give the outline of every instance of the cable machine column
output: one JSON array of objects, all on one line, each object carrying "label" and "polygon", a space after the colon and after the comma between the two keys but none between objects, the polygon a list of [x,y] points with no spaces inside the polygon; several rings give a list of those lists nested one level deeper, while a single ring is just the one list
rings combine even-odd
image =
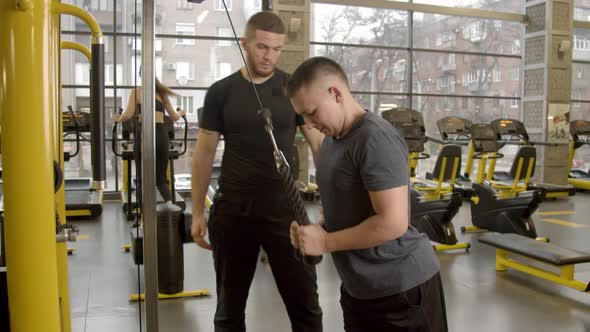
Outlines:
[{"label": "cable machine column", "polygon": [[[61,330],[60,321],[55,227],[55,211],[53,162],[55,158],[51,139],[55,133],[52,122],[58,98],[55,87],[59,85],[57,67],[51,63],[59,58],[59,47],[49,45],[59,39],[59,18],[52,10],[52,0],[21,0],[15,1],[3,0],[0,4],[0,45],[5,45],[0,52],[0,113],[3,142],[3,166],[7,272],[10,318],[13,332],[43,331],[56,332]],[[26,141],[28,148],[26,152],[21,148]],[[22,126],[25,118],[28,126]]]}]

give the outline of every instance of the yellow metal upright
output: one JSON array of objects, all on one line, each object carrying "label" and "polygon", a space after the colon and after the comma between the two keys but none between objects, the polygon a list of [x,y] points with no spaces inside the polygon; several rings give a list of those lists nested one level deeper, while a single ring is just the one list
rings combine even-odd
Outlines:
[{"label": "yellow metal upright", "polygon": [[[59,102],[57,91],[59,85],[58,78],[59,42],[59,17],[53,13],[51,0],[0,0],[0,115],[3,138],[3,177],[7,272],[11,332],[29,332],[33,331],[56,332],[61,330],[60,318],[55,228],[55,210],[53,162],[56,158],[54,151],[55,128],[53,115]],[[22,148],[25,143],[29,148],[26,152]],[[25,117],[27,125],[23,127]]]},{"label": "yellow metal upright", "polygon": [[575,141],[572,139],[574,138],[570,138],[569,146],[568,165],[569,172],[571,172],[573,166],[573,162],[575,154]]},{"label": "yellow metal upright", "polygon": [[[56,34],[51,47],[56,49],[51,52],[56,56],[51,63],[52,68],[51,72],[55,72],[57,84],[53,87],[52,95],[57,96],[54,111],[52,114],[54,131],[53,135],[54,143],[54,151],[55,159],[59,161],[60,168],[64,169],[63,134],[62,104],[61,83],[61,42],[60,33]],[[60,310],[61,332],[71,332],[70,300],[70,296],[68,272],[68,250],[66,242],[58,242],[56,245],[58,285],[58,294],[60,302],[59,312]],[[62,225],[66,223],[65,194],[65,186],[62,182],[60,189],[55,195],[56,207],[59,220]],[[54,0],[51,2],[53,11],[51,15],[55,16],[57,24],[59,24],[60,14],[55,8],[59,1]]]},{"label": "yellow metal upright", "polygon": [[[62,332],[71,332],[71,318],[70,313],[71,311],[69,298],[68,257],[68,253],[67,242],[57,243],[58,274],[60,306],[60,311],[62,326]],[[55,128],[61,128],[60,130],[56,130],[54,150],[59,161],[60,166],[64,169],[63,134],[63,125],[62,108],[63,104],[61,98],[61,78],[60,76],[57,94],[59,97],[59,102],[54,115],[54,124]],[[65,193],[65,187],[63,184],[56,194],[57,210],[62,224],[66,224]],[[55,44],[60,45],[60,49],[71,49],[78,50],[87,57],[90,63],[91,51],[86,47],[78,43],[66,41],[62,41]],[[59,68],[57,73],[62,74]],[[55,63],[60,64],[60,59]]]}]

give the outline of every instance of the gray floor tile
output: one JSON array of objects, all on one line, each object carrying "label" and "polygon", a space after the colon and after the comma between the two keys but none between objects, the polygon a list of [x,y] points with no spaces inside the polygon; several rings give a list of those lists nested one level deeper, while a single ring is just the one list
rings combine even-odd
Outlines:
[{"label": "gray floor tile", "polygon": [[[471,242],[472,248],[469,252],[439,253],[451,332],[489,331],[562,331],[573,332],[590,331],[590,295],[582,293],[514,271],[500,273],[495,271],[494,249],[477,242],[478,234],[458,234],[461,240]],[[72,245],[78,250],[69,259],[72,317],[73,332],[116,331],[139,331],[138,303],[128,303],[128,294],[137,292],[138,276],[130,255],[122,252],[119,246],[129,242],[128,225],[118,204],[108,203],[100,220],[76,222],[82,234],[90,236],[88,240],[82,240]],[[215,282],[211,253],[190,244],[185,244],[185,290],[209,288],[212,296],[203,298],[164,300],[159,302],[160,331],[213,331],[212,322],[215,309]],[[537,213],[534,218],[540,235],[550,237],[552,242],[565,247],[590,252],[590,203],[590,195],[582,193],[570,199],[543,203],[538,211],[575,211],[574,215],[544,216]],[[258,332],[289,331],[289,321],[268,266],[261,263],[257,268],[246,312],[248,330]],[[330,258],[326,257],[318,269],[320,300],[324,313],[324,331],[329,332],[343,331],[339,295],[340,282]],[[469,204],[464,204],[454,222],[458,233],[460,225],[470,225]],[[590,281],[590,263],[577,266],[576,278]],[[589,226],[582,228],[572,228],[544,221],[548,217]]]}]

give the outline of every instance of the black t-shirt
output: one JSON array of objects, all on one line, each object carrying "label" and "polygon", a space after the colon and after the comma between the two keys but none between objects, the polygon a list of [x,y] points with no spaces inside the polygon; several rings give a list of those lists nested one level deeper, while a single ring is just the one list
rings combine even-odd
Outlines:
[{"label": "black t-shirt", "polygon": [[[235,193],[249,198],[264,197],[271,197],[284,191],[274,162],[272,144],[270,138],[264,128],[264,120],[258,115],[259,105],[250,82],[243,77],[240,70],[213,84],[207,92],[200,127],[204,129],[219,132],[224,136],[225,144],[225,149],[222,161],[221,175],[219,180],[221,189],[224,193]],[[289,99],[285,94],[285,88],[289,75],[283,71],[277,70],[272,77],[263,83],[256,85],[263,107],[271,110],[275,137],[278,147],[284,153],[287,160],[291,161],[294,151],[293,144],[296,127],[304,124],[303,118],[295,113]]]}]

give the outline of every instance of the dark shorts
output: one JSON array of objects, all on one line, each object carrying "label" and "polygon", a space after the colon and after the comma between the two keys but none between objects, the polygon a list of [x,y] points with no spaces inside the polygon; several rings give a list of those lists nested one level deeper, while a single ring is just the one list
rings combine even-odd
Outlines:
[{"label": "dark shorts", "polygon": [[444,332],[448,331],[443,290],[439,272],[435,276],[422,284],[402,293],[376,299],[362,300],[351,297],[341,286],[341,302],[344,318],[344,327],[346,332],[373,332],[377,331],[384,332]]}]

